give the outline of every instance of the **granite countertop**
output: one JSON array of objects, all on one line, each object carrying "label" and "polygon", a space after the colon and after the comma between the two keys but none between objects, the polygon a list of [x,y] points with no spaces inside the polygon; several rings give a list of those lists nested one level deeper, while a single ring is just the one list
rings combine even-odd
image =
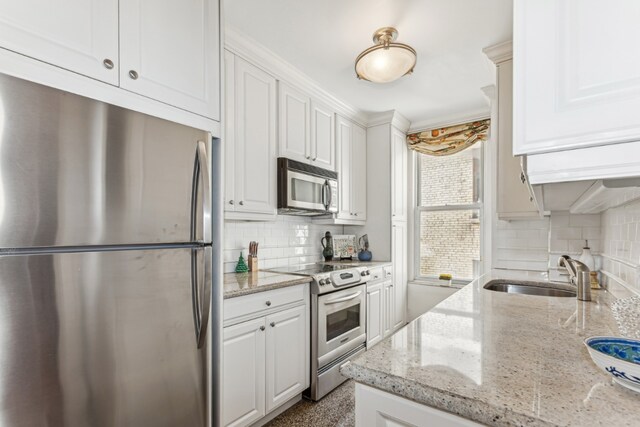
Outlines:
[{"label": "granite countertop", "polygon": [[263,271],[259,271],[255,273],[230,273],[224,274],[224,299],[260,292],[307,283],[311,283],[311,277],[278,273]]},{"label": "granite countertop", "polygon": [[347,265],[357,267],[365,266],[366,267],[373,268],[390,265],[393,263],[390,261],[360,261],[357,259],[353,259],[355,260],[336,261],[322,262],[322,264],[337,265]]},{"label": "granite countertop", "polygon": [[602,290],[592,291],[592,302],[581,302],[574,298],[549,297],[509,294],[482,289],[484,284],[495,279],[542,281],[544,276],[521,273],[494,271],[476,280],[347,365],[341,371],[344,375],[361,383],[491,426],[535,426],[638,425],[640,395],[614,383],[609,375],[601,371],[592,361],[583,342],[586,337],[601,335],[619,335],[609,305],[616,300],[609,292]]}]

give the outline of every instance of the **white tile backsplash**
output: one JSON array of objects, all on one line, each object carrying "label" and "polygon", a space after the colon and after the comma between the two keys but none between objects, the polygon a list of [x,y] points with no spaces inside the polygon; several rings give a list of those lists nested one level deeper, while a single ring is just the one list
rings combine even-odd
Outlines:
[{"label": "white tile backsplash", "polygon": [[290,265],[294,265],[322,261],[322,247],[320,241],[326,231],[330,231],[332,235],[343,234],[343,227],[334,225],[318,225],[310,219],[301,217],[281,215],[277,217],[276,221],[268,222],[224,221],[224,272],[233,272],[241,252],[242,252],[246,260],[250,241],[257,241],[259,245],[259,268],[264,269]]},{"label": "white tile backsplash", "polygon": [[538,220],[522,220],[498,221],[496,229],[495,244],[496,245],[494,267],[498,268],[509,269],[544,271],[555,268],[558,255],[567,254],[578,257],[580,254],[587,238],[593,254],[601,253],[601,215],[576,215],[561,211],[553,211],[550,216]]},{"label": "white tile backsplash", "polygon": [[621,207],[610,209],[602,214],[602,240],[603,264],[602,269],[605,273],[605,281],[613,280],[612,276],[616,278],[637,293],[640,293],[640,200]]}]

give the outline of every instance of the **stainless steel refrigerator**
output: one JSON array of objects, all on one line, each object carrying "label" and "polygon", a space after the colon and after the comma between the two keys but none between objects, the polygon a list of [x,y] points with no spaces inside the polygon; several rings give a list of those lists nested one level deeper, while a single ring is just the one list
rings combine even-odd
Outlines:
[{"label": "stainless steel refrigerator", "polygon": [[219,140],[212,139],[209,133],[5,75],[0,75],[0,426],[204,426],[217,419],[217,379],[221,298],[218,244],[221,227],[218,198],[220,193]]}]

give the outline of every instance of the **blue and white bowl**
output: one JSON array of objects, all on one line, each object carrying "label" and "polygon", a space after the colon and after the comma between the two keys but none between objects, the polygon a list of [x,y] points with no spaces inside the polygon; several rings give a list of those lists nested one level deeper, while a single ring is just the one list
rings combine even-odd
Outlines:
[{"label": "blue and white bowl", "polygon": [[598,336],[586,339],[585,343],[592,359],[600,368],[612,375],[614,380],[621,385],[637,392],[640,392],[640,340],[614,337]]}]

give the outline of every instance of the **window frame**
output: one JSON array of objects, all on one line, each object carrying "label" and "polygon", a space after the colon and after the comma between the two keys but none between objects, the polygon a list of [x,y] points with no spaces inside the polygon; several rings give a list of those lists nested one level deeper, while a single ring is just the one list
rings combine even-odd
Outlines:
[{"label": "window frame", "polygon": [[[484,248],[485,214],[484,210],[485,182],[484,176],[485,170],[485,142],[478,142],[473,148],[477,147],[479,154],[479,167],[477,179],[478,202],[470,204],[449,204],[433,206],[421,206],[421,156],[428,156],[428,155],[416,152],[414,158],[414,169],[416,172],[414,175],[414,198],[415,202],[414,213],[414,277],[417,282],[433,282],[439,280],[438,275],[429,275],[425,276],[421,274],[421,253],[420,249],[421,223],[421,212],[447,211],[466,210],[477,210],[480,227],[480,232],[478,269],[482,272],[482,265],[484,258]],[[478,277],[464,278],[459,278],[453,277],[452,283],[459,284],[466,284]]]}]

